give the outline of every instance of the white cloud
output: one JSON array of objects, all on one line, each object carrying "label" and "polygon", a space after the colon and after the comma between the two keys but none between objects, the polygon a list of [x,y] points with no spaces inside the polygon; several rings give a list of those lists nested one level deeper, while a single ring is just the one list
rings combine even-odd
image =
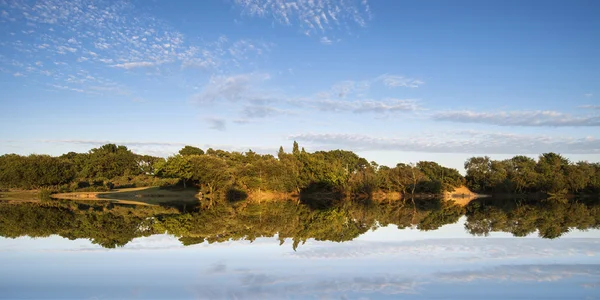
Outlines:
[{"label": "white cloud", "polygon": [[121,68],[129,70],[129,69],[140,68],[151,67],[161,64],[158,62],[147,62],[141,61],[143,62],[132,62],[117,64],[113,65],[113,67]]},{"label": "white cloud", "polygon": [[587,93],[583,95],[585,96],[583,97],[590,98],[594,95],[591,93]]},{"label": "white cloud", "polygon": [[600,105],[581,105],[583,106],[579,106],[579,108],[588,109],[592,109],[596,110],[600,109]]},{"label": "white cloud", "polygon": [[86,140],[68,139],[63,140],[41,140],[41,142],[46,143],[70,144],[74,144],[94,146],[99,146],[111,143],[119,145],[134,146],[185,146],[185,143],[169,142],[159,142],[149,141],[145,142],[139,141],[122,141],[100,140]]},{"label": "white cloud", "polygon": [[358,106],[354,110],[354,112],[359,113],[371,112],[378,113],[390,112],[403,111],[413,111],[417,109],[416,101],[412,100],[384,99],[386,101],[364,101],[360,102]]},{"label": "white cloud", "polygon": [[203,88],[202,92],[193,97],[194,101],[201,104],[209,104],[218,101],[250,101],[259,95],[254,86],[270,78],[269,74],[261,73],[250,73],[231,76],[213,76],[207,85]]},{"label": "white cloud", "polygon": [[417,101],[413,100],[406,100],[387,98],[382,101],[366,100],[347,101],[341,100],[334,100],[330,99],[316,100],[313,103],[318,110],[324,111],[343,112],[366,113],[382,113],[403,112],[414,111],[418,109]]},{"label": "white cloud", "polygon": [[552,265],[506,265],[493,268],[478,270],[459,271],[453,272],[439,273],[435,275],[439,280],[450,282],[468,282],[484,280],[490,280],[496,282],[508,281],[525,282],[554,282],[577,276],[590,277],[600,280],[600,270],[597,265],[587,265],[583,264],[577,265],[565,265],[556,264]]},{"label": "white cloud", "polygon": [[350,95],[354,95],[368,91],[371,87],[371,82],[367,80],[361,81],[346,80],[342,81],[336,83],[331,87],[329,91],[325,91],[317,94],[317,96],[324,98],[335,97],[344,98]]},{"label": "white cloud", "polygon": [[323,149],[339,148],[360,151],[410,151],[434,153],[477,153],[500,154],[527,154],[553,152],[575,154],[600,154],[600,140],[593,137],[582,138],[523,135],[505,133],[481,132],[469,132],[440,132],[433,134],[423,134],[401,138],[383,137],[377,137],[369,135],[329,133],[308,133],[292,135],[288,138],[301,142],[308,143],[316,148]]},{"label": "white cloud", "polygon": [[[17,18],[9,22],[30,24],[41,29],[31,34],[36,38],[20,38],[20,33],[13,39],[6,42],[6,47],[12,47],[14,53],[24,53],[28,55],[16,55],[13,60],[19,64],[18,69],[12,71],[24,74],[31,62],[46,60],[59,62],[52,71],[53,84],[62,86],[70,76],[75,76],[82,70],[96,74],[103,74],[102,67],[113,67],[125,70],[133,70],[137,68],[159,67],[170,71],[186,67],[199,67],[215,73],[225,73],[259,62],[258,58],[270,51],[272,44],[250,39],[230,40],[226,38],[220,38],[214,41],[198,41],[187,37],[161,20],[149,14],[138,14],[139,10],[132,1],[102,1],[92,3],[86,0],[63,1],[59,0],[38,1],[33,5],[20,1],[12,1],[6,5],[6,13]],[[159,76],[165,73],[155,72],[146,72],[146,76]],[[76,89],[87,90],[86,86],[82,83]],[[49,78],[40,78],[40,81],[48,83]],[[0,67],[5,63],[0,60]]]},{"label": "white cloud", "polygon": [[233,123],[240,124],[246,124],[257,118],[263,118],[285,114],[290,115],[302,110],[337,112],[347,112],[359,114],[386,114],[415,111],[419,109],[418,101],[411,99],[399,99],[393,98],[373,99],[366,96],[371,89],[373,84],[383,80],[381,77],[363,81],[346,80],[335,83],[328,90],[319,92],[311,96],[294,96],[281,93],[277,91],[265,88],[266,82],[270,79],[270,75],[265,73],[247,73],[228,76],[219,75],[211,77],[208,83],[202,88],[200,92],[192,96],[192,101],[208,109],[216,109],[214,105],[237,103],[235,107],[241,107],[239,116]]},{"label": "white cloud", "polygon": [[600,282],[595,282],[591,283],[586,283],[581,285],[582,287],[592,289],[596,288],[600,288]]},{"label": "white cloud", "polygon": [[320,42],[320,43],[325,45],[329,45],[333,44],[333,41],[331,40],[327,37],[321,37]]},{"label": "white cloud", "polygon": [[[41,143],[47,143],[63,145],[68,145],[68,151],[80,151],[72,149],[75,146],[87,147],[85,148],[78,148],[82,151],[87,151],[91,147],[98,147],[110,143],[127,146],[131,150],[139,154],[146,154],[164,157],[174,154],[185,145],[189,145],[199,147],[203,149],[211,148],[216,149],[221,149],[227,151],[234,151],[243,152],[251,149],[259,153],[268,154],[276,153],[277,148],[273,147],[266,147],[254,145],[199,144],[180,142],[160,142],[150,141],[96,140],[74,139],[58,139],[56,140],[41,140],[35,141]],[[204,119],[212,126],[215,126],[217,131],[221,122],[226,125],[225,119],[208,117]],[[15,147],[20,147],[20,145],[15,145]]]},{"label": "white cloud", "polygon": [[386,86],[391,88],[400,87],[417,88],[425,83],[423,81],[411,78],[408,78],[401,76],[384,74],[375,79],[377,81],[381,81]]},{"label": "white cloud", "polygon": [[600,126],[600,115],[582,116],[576,116],[554,111],[519,111],[497,112],[478,112],[465,110],[463,111],[444,111],[433,114],[432,119],[440,121],[448,121],[462,123],[475,123],[488,124],[502,126],[539,126],[560,127]]},{"label": "white cloud", "polygon": [[241,13],[248,16],[265,18],[270,16],[278,23],[288,26],[297,26],[300,32],[310,35],[313,33],[346,30],[354,26],[365,27],[367,23],[372,17],[369,5],[365,0],[361,1],[355,0],[298,0],[294,1],[276,0],[234,0],[235,5],[241,8]]},{"label": "white cloud", "polygon": [[[253,119],[258,118],[264,118],[272,116],[290,114],[290,112],[279,109],[272,107],[261,105],[252,105],[244,107],[242,111],[243,120]],[[235,123],[241,124],[244,123],[239,120]]]}]

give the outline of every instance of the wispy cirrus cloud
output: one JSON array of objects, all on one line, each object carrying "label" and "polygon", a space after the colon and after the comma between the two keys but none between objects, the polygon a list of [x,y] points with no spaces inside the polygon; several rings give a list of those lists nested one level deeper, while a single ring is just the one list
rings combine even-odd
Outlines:
[{"label": "wispy cirrus cloud", "polygon": [[386,98],[380,101],[370,100],[345,101],[343,100],[329,99],[315,100],[313,103],[316,108],[321,111],[342,112],[350,112],[362,114],[363,113],[373,113],[380,114],[398,112],[408,112],[418,110],[418,105],[416,100],[406,99],[407,100],[401,99]]},{"label": "wispy cirrus cloud", "polygon": [[270,116],[279,115],[286,115],[291,113],[291,112],[276,108],[262,105],[251,105],[246,107],[242,110],[242,114],[244,119],[265,118]]},{"label": "wispy cirrus cloud", "polygon": [[600,281],[598,282],[586,283],[581,285],[582,287],[591,289],[600,288]]},{"label": "wispy cirrus cloud", "polygon": [[316,95],[322,98],[327,97],[338,97],[342,98],[353,95],[356,96],[361,96],[368,91],[375,87],[382,85],[389,88],[396,88],[400,87],[411,88],[417,88],[426,83],[420,80],[397,75],[384,74],[373,78],[362,80],[346,80],[335,83],[331,86],[330,90],[321,92]]},{"label": "wispy cirrus cloud", "polygon": [[[282,115],[290,115],[313,111],[364,114],[377,114],[382,115],[415,111],[420,109],[417,99],[399,99],[391,97],[376,99],[368,97],[374,85],[384,86],[386,78],[391,77],[397,80],[404,77],[390,75],[382,76],[366,80],[345,80],[334,83],[329,89],[317,92],[312,95],[293,95],[277,90],[270,89],[267,84],[271,77],[269,73],[243,73],[229,76],[221,75],[212,76],[207,84],[196,94],[191,97],[191,101],[208,109],[214,108],[214,104],[231,104],[235,103],[234,107],[239,110],[239,117],[233,121],[237,124],[243,124],[252,123],[253,120]],[[411,86],[398,84],[395,86]]]},{"label": "wispy cirrus cloud", "polygon": [[38,142],[59,145],[66,145],[69,147],[69,151],[86,151],[90,148],[98,147],[109,143],[126,146],[133,151],[140,154],[147,154],[162,157],[166,157],[175,153],[182,147],[189,144],[177,142],[138,141],[114,140],[98,140],[76,139],[55,139],[51,140],[41,140]]},{"label": "wispy cirrus cloud", "polygon": [[[139,8],[132,1],[49,0],[32,3],[25,1],[8,1],[3,5],[0,21],[5,29],[11,33],[1,46],[6,50],[0,58],[0,65],[3,72],[22,75],[31,83],[41,83],[50,89],[53,85],[67,86],[69,90],[78,89],[87,92],[90,85],[98,86],[118,83],[102,77],[111,69],[138,72],[145,77],[160,76],[162,72],[147,72],[147,68],[156,67],[173,72],[188,68],[197,68],[211,72],[219,72],[238,69],[251,59],[256,64],[256,59],[269,52],[272,45],[261,41],[246,39],[232,39],[222,36],[213,41],[198,41],[197,37],[186,36],[160,19],[148,14],[140,13]],[[29,30],[20,30],[24,23]]]},{"label": "wispy cirrus cloud", "polygon": [[111,143],[116,144],[122,145],[137,146],[182,146],[186,145],[185,143],[169,142],[160,142],[148,141],[149,142],[142,141],[122,141],[100,140],[89,140],[67,139],[62,140],[41,140],[41,142],[46,143],[72,144],[95,146],[107,144]]},{"label": "wispy cirrus cloud", "polygon": [[[326,260],[380,257],[388,257],[397,261],[429,258],[432,261],[446,261],[451,258],[455,263],[462,264],[472,263],[477,264],[484,261],[509,261],[515,259],[550,259],[564,256],[585,257],[594,252],[597,244],[596,239],[582,238],[570,238],[557,243],[552,243],[547,240],[531,239],[496,239],[490,238],[485,240],[468,238],[427,238],[423,235],[423,239],[400,241],[393,241],[377,242],[356,240],[349,244],[345,245],[330,244],[319,247],[312,247],[288,254],[294,257],[305,259],[319,259]],[[464,225],[460,221],[453,225],[458,229]],[[529,251],[522,251],[525,247]],[[489,249],[496,249],[490,252]]]},{"label": "wispy cirrus cloud", "polygon": [[142,61],[140,62],[130,62],[118,64],[113,65],[113,67],[121,68],[129,70],[130,69],[141,68],[148,67],[152,67],[156,66],[160,64],[159,62],[146,62]]},{"label": "wispy cirrus cloud", "polygon": [[583,105],[581,106],[578,107],[584,109],[589,109],[598,110],[600,109],[600,105]]},{"label": "wispy cirrus cloud", "polygon": [[256,86],[269,79],[271,75],[264,73],[248,73],[229,76],[213,76],[205,86],[204,86],[202,91],[192,97],[193,101],[199,104],[208,104],[220,101],[231,101],[235,102],[240,101],[245,101],[252,102],[256,99],[263,99],[262,94],[256,87]]},{"label": "wispy cirrus cloud", "polygon": [[[86,148],[78,148],[84,151],[89,150],[89,147],[96,147],[111,143],[119,145],[124,145],[139,154],[148,154],[163,157],[175,154],[178,150],[187,145],[196,146],[204,149],[208,148],[221,149],[228,151],[234,151],[243,152],[251,149],[259,153],[271,154],[276,152],[278,148],[272,147],[268,147],[253,145],[239,145],[217,144],[201,144],[177,142],[134,141],[120,140],[97,140],[75,139],[55,139],[51,140],[38,140],[37,143],[44,143],[68,145],[68,151],[80,151],[71,147],[76,146],[81,146]],[[209,122],[211,126],[220,127],[222,122],[226,127],[226,120],[215,117],[208,117],[204,120]],[[16,141],[10,141],[17,147],[21,147],[23,141]],[[8,141],[0,141],[4,142],[8,143]]]},{"label": "wispy cirrus cloud", "polygon": [[320,43],[324,45],[332,45],[333,43],[334,42],[327,37],[321,37],[320,39]]},{"label": "wispy cirrus cloud", "polygon": [[402,76],[385,74],[376,78],[375,81],[381,81],[386,86],[391,88],[402,87],[417,88],[425,83],[417,79],[409,78]]},{"label": "wispy cirrus cloud", "polygon": [[533,135],[523,135],[507,133],[465,131],[463,132],[441,132],[433,134],[422,134],[418,136],[409,136],[402,138],[368,136],[359,134],[321,133],[307,133],[291,135],[289,139],[307,143],[315,148],[324,149],[336,148],[349,149],[357,151],[413,151],[431,153],[478,153],[501,154],[517,154],[555,152],[574,154],[600,154],[600,140],[593,137],[580,138]]},{"label": "wispy cirrus cloud", "polygon": [[562,265],[557,264],[552,265],[505,265],[492,268],[477,270],[460,271],[439,273],[434,275],[440,280],[447,282],[462,282],[483,281],[490,280],[495,282],[502,281],[531,282],[554,282],[578,276],[581,277],[590,277],[596,279],[600,279],[600,270],[598,265],[592,264]]},{"label": "wispy cirrus cloud", "polygon": [[460,123],[476,123],[503,126],[531,126],[540,127],[544,126],[553,127],[569,127],[600,126],[600,115],[594,115],[578,116],[555,111],[518,111],[496,112],[479,112],[467,110],[461,111],[445,111],[434,113],[431,118],[438,121],[448,121]]},{"label": "wispy cirrus cloud", "polygon": [[288,26],[295,26],[303,33],[307,35],[326,32],[345,30],[354,27],[365,27],[372,16],[368,2],[365,0],[298,0],[294,1],[276,0],[234,0],[234,4],[241,9],[241,14],[253,17],[272,18],[278,23]]}]

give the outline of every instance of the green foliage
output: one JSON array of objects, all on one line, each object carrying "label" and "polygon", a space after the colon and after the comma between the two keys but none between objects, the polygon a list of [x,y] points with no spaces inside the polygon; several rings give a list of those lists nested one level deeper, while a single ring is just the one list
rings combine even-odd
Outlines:
[{"label": "green foliage", "polygon": [[189,160],[191,174],[190,178],[204,185],[208,188],[208,192],[212,197],[215,192],[224,190],[224,189],[232,184],[232,177],[230,171],[229,171],[227,162],[221,157],[209,155],[192,155]]},{"label": "green foliage", "polygon": [[291,153],[286,153],[281,146],[276,156],[259,154],[250,150],[246,152],[232,152],[210,148],[205,151],[194,146],[185,146],[176,154],[166,159],[133,153],[124,146],[108,144],[92,149],[87,153],[70,152],[59,157],[44,155],[23,156],[10,154],[0,156],[0,189],[30,189],[49,188],[53,190],[109,190],[115,188],[172,185],[180,181],[185,189],[190,184],[200,188],[207,194],[223,195],[232,185],[248,194],[254,191],[269,191],[287,193],[299,193],[317,185],[347,196],[371,197],[374,192],[384,192],[441,194],[465,184],[474,191],[497,193],[527,193],[534,192],[557,193],[565,190],[571,193],[600,193],[600,164],[584,162],[572,163],[559,154],[551,153],[542,154],[537,161],[524,156],[516,156],[511,159],[498,161],[485,157],[473,157],[465,162],[466,178],[456,170],[444,167],[432,161],[422,161],[415,164],[398,163],[395,167],[381,166],[367,160],[350,151],[339,150],[307,152],[295,141]]},{"label": "green foliage", "polygon": [[95,148],[89,151],[87,159],[82,171],[82,177],[95,179],[96,178],[112,178],[124,175],[137,175],[141,173],[140,167],[139,167],[136,155],[124,146],[118,146],[114,144],[106,144],[99,148]]},{"label": "green foliage", "polygon": [[559,154],[551,153],[545,153],[540,156],[537,162],[533,159],[523,156],[516,156],[511,159],[500,161],[491,160],[487,157],[472,157],[465,164],[467,186],[473,190],[483,192],[510,193],[520,193],[541,192],[552,194],[563,192],[578,193],[596,193],[600,191],[600,178],[599,173],[600,169],[597,163],[580,162],[573,164]]},{"label": "green foliage", "polygon": [[195,147],[187,145],[180,150],[179,149],[179,154],[183,156],[196,155],[204,155],[204,151],[202,149]]},{"label": "green foliage", "polygon": [[388,203],[379,203],[368,201],[341,201],[319,209],[291,201],[281,201],[258,203],[229,201],[218,202],[209,209],[197,209],[192,212],[184,213],[158,206],[123,206],[104,201],[86,202],[60,201],[9,203],[0,201],[0,236],[14,238],[22,236],[41,237],[56,235],[71,239],[85,238],[106,248],[121,247],[138,237],[166,233],[177,236],[184,245],[207,242],[211,243],[235,240],[254,240],[261,237],[273,237],[277,235],[281,243],[291,240],[291,246],[295,249],[308,239],[342,242],[351,240],[372,229],[393,224],[400,228],[416,228],[420,230],[435,230],[445,225],[457,222],[461,216],[466,215],[465,230],[474,235],[486,235],[495,231],[509,232],[516,236],[523,236],[536,232],[543,238],[556,238],[573,229],[600,228],[600,202],[596,199],[534,201],[485,198],[473,201],[465,207],[437,199],[415,199],[411,201],[396,201]]},{"label": "green foliage", "polygon": [[26,235],[32,237],[47,237],[55,234],[69,239],[88,238],[93,242],[107,248],[113,248],[123,246],[136,237],[147,236],[153,233],[152,222],[146,217],[167,211],[163,209],[138,207],[134,209],[130,208],[115,206],[107,202],[83,203],[52,201],[53,202],[10,204],[0,203],[0,236],[14,238]]},{"label": "green foliage", "polygon": [[434,162],[426,161],[417,162],[417,168],[425,175],[428,180],[422,185],[428,187],[424,189],[432,193],[440,193],[454,190],[454,188],[462,186],[465,182],[464,178],[457,170],[444,167]]},{"label": "green foliage", "polygon": [[22,156],[14,154],[0,156],[0,185],[4,188],[33,189],[41,187],[55,186],[71,182],[75,176],[75,171],[72,163],[67,160],[61,158],[44,155],[36,155]]},{"label": "green foliage", "polygon": [[547,201],[495,199],[485,199],[472,201],[466,208],[467,223],[464,225],[468,232],[474,235],[488,236],[490,232],[497,231],[509,232],[516,236],[525,236],[537,231],[539,236],[543,238],[556,238],[574,228],[582,230],[593,228],[600,228],[600,204],[598,199],[581,199],[577,201],[569,201],[564,198],[560,200],[547,198]]}]

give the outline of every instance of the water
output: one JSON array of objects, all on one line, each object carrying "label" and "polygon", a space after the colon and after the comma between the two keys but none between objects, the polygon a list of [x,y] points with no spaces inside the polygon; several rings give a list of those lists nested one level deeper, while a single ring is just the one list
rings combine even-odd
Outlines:
[{"label": "water", "polygon": [[483,199],[462,207],[435,200],[420,200],[415,203],[341,203],[319,211],[291,201],[259,204],[225,203],[186,214],[172,208],[123,206],[102,202],[55,202],[43,204],[0,204],[0,266],[0,298],[5,299],[374,299],[595,299],[600,298],[600,218],[597,201],[541,202]]}]

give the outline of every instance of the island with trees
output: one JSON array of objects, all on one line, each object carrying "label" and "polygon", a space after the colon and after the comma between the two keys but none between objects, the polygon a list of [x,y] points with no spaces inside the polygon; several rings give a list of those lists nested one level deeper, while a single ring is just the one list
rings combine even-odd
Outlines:
[{"label": "island with trees", "polygon": [[375,161],[370,162],[350,151],[340,150],[307,152],[294,141],[291,153],[286,152],[282,146],[276,156],[258,154],[253,151],[237,152],[210,149],[204,150],[191,146],[185,146],[178,153],[167,158],[136,154],[123,145],[107,144],[84,153],[70,152],[61,156],[8,154],[0,156],[0,189],[4,191],[15,190],[45,190],[49,193],[60,193],[81,191],[100,192],[129,187],[191,187],[199,189],[199,194],[211,199],[228,196],[238,198],[288,198],[292,195],[312,195],[316,194],[355,198],[377,198],[381,195],[393,195],[396,199],[400,195],[440,195],[465,185],[475,193],[536,194],[554,195],[581,194],[598,194],[600,190],[600,164],[587,162],[573,163],[559,154],[547,153],[540,155],[538,161],[525,156],[516,156],[511,159],[498,161],[485,157],[472,157],[465,162],[466,176],[462,176],[456,169],[448,168],[431,161],[420,161],[415,164],[399,163],[393,167],[378,165]]},{"label": "island with trees", "polygon": [[[289,154],[282,146],[276,156],[258,154],[250,150],[244,153],[184,146],[177,154],[166,158],[135,154],[124,146],[107,144],[84,153],[70,152],[61,156],[8,154],[0,156],[0,236],[13,238],[21,236],[42,237],[57,235],[70,239],[84,238],[108,248],[123,246],[135,238],[166,232],[177,237],[185,245],[278,236],[281,243],[290,240],[294,249],[309,239],[341,242],[351,240],[371,229],[389,225],[426,231],[457,222],[461,217],[465,217],[465,230],[474,235],[485,236],[494,231],[510,232],[515,236],[524,236],[535,233],[544,238],[556,238],[573,229],[600,228],[600,164],[585,162],[574,163],[555,153],[543,153],[537,160],[522,155],[500,161],[484,157],[472,157],[465,162],[466,176],[434,162],[400,163],[393,167],[370,162],[350,151],[342,150],[307,152],[295,142]],[[467,188],[477,193],[506,195],[502,198],[492,197],[475,198],[465,202],[444,200],[442,196]]]}]

